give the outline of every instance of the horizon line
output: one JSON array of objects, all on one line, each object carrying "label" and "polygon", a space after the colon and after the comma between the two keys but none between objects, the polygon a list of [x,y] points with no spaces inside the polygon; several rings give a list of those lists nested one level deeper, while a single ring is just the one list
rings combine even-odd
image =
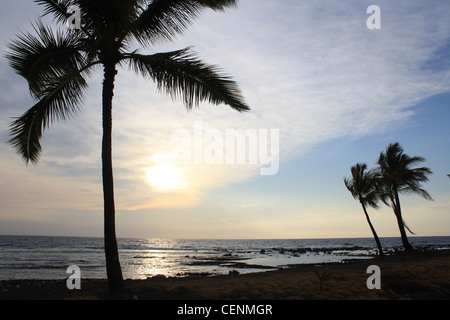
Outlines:
[{"label": "horizon line", "polygon": [[[353,237],[331,237],[303,238],[175,238],[153,237],[117,237],[117,239],[151,239],[170,240],[174,241],[189,240],[197,240],[214,241],[231,240],[241,241],[248,240],[253,241],[264,240],[311,240],[344,239],[374,239],[370,236],[355,236]],[[0,236],[8,236],[31,237],[57,237],[64,238],[62,237],[71,238],[96,238],[103,239],[103,236],[80,236],[70,235],[66,236],[62,235],[50,235],[28,234],[0,234]],[[450,237],[450,235],[409,235],[408,238],[435,237]],[[397,238],[401,239],[401,235],[397,236],[383,236],[379,237],[380,239],[393,238]]]}]

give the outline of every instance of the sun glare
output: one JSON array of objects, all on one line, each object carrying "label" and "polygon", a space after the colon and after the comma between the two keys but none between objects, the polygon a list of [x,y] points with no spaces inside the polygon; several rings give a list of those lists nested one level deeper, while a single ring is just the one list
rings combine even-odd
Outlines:
[{"label": "sun glare", "polygon": [[146,173],[146,178],[150,185],[161,190],[167,191],[179,189],[183,188],[184,183],[181,177],[180,173],[180,169],[173,165],[169,164],[159,164],[145,169]]}]

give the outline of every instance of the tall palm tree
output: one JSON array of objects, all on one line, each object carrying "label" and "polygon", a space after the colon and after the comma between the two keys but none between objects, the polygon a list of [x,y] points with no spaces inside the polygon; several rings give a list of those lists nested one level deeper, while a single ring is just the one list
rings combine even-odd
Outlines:
[{"label": "tall palm tree", "polygon": [[37,163],[41,152],[40,139],[44,130],[54,121],[66,119],[77,111],[87,87],[86,78],[95,66],[103,66],[102,111],[103,132],[102,145],[102,169],[104,204],[104,237],[106,266],[110,294],[123,294],[125,290],[119,259],[116,239],[112,160],[112,105],[117,67],[128,67],[138,73],[153,80],[159,90],[174,98],[180,98],[189,110],[204,101],[214,104],[225,104],[240,112],[249,110],[236,83],[229,77],[220,73],[215,66],[205,64],[197,57],[190,47],[176,51],[146,55],[139,53],[133,46],[151,47],[163,41],[171,41],[178,35],[184,32],[203,9],[222,10],[235,5],[237,0],[34,0],[45,9],[44,15],[51,14],[58,23],[66,24],[71,15],[68,11],[69,6],[76,5],[81,11],[81,29],[73,30],[67,27],[54,31],[39,21],[34,27],[36,34],[24,33],[9,44],[9,51],[6,56],[14,70],[28,81],[30,92],[37,103],[21,116],[11,123],[10,132],[12,136],[10,142],[26,162]]},{"label": "tall palm tree", "polygon": [[351,167],[351,178],[344,178],[344,183],[347,188],[355,199],[359,201],[363,209],[366,218],[375,240],[379,251],[379,255],[383,255],[382,246],[375,230],[372,224],[366,208],[368,206],[375,208],[378,208],[379,193],[377,189],[377,174],[375,170],[367,170],[367,164],[363,163],[358,163]]},{"label": "tall palm tree", "polygon": [[401,205],[399,195],[400,193],[409,194],[417,194],[428,200],[433,200],[429,193],[421,187],[421,183],[429,180],[427,176],[433,173],[428,167],[411,168],[418,162],[424,162],[425,158],[416,156],[412,157],[404,153],[404,150],[399,143],[394,143],[387,146],[385,152],[381,152],[378,159],[378,163],[381,176],[381,181],[387,194],[389,200],[395,214],[400,232],[402,241],[405,251],[413,251],[413,248],[409,242],[406,233],[405,228],[412,233],[402,217]]}]

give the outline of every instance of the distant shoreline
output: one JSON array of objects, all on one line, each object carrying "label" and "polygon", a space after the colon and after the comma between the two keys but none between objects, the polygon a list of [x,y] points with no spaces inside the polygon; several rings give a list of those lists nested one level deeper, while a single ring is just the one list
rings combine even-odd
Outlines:
[{"label": "distant shoreline", "polygon": [[[196,276],[177,278],[155,277],[144,280],[126,280],[126,285],[129,291],[128,299],[151,300],[222,300],[226,299],[239,300],[288,300],[292,299],[337,300],[374,299],[393,300],[405,299],[422,300],[437,299],[450,300],[450,250],[433,250],[408,253],[398,253],[366,260],[355,260],[347,263],[327,264],[330,276],[320,291],[319,282],[313,270],[323,271],[326,264],[302,265],[287,269],[239,275],[225,275],[208,277]],[[68,290],[65,280],[12,280],[0,281],[0,300],[53,300],[76,299],[108,299],[106,279],[82,279],[81,290]],[[381,270],[381,290],[369,290],[366,285],[368,275],[367,270],[368,265],[378,265]]]},{"label": "distant shoreline", "polygon": [[[314,240],[272,240],[268,239],[256,240],[174,240],[152,239],[119,239],[119,249],[124,279],[145,279],[156,276],[177,277],[208,276],[255,273],[272,270],[288,269],[301,265],[315,265],[323,263],[340,263],[353,259],[373,259],[377,252],[373,238],[354,238]],[[64,279],[68,277],[67,268],[72,265],[80,267],[82,279],[101,279],[106,277],[103,239],[99,238],[24,236],[0,236],[0,280],[33,279],[37,280]],[[411,242],[418,251],[450,248],[450,237],[411,237]],[[383,250],[386,255],[402,252],[401,238],[382,238]]]},{"label": "distant shoreline", "polygon": [[[148,239],[179,240],[207,241],[244,241],[279,240],[339,240],[366,239],[373,239],[373,236],[368,235],[368,236],[337,237],[316,237],[308,238],[310,237],[302,238],[181,238],[159,237],[117,237],[118,240],[135,239]],[[103,235],[95,236],[59,235],[50,235],[28,234],[0,234],[0,237],[4,236],[9,237],[15,237],[13,236],[22,237],[47,237],[70,238],[86,238],[103,239]],[[408,238],[429,238],[450,237],[450,235],[408,235]],[[401,239],[400,236],[380,236],[379,239]]]}]

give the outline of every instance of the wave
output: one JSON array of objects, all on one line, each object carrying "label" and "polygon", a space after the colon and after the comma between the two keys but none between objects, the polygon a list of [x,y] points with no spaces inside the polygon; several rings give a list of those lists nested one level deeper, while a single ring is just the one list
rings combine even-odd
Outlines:
[{"label": "wave", "polygon": [[[119,253],[124,277],[136,279],[161,274],[168,276],[181,276],[191,274],[227,274],[234,269],[242,273],[253,272],[273,268],[283,268],[290,265],[310,263],[337,262],[357,258],[369,258],[376,253],[376,242],[371,238],[350,238],[348,239],[294,239],[224,240],[204,240],[128,239],[118,239]],[[0,279],[34,278],[38,279],[61,278],[67,277],[66,270],[69,265],[76,264],[82,269],[82,278],[106,278],[103,241],[101,238],[0,236]],[[417,248],[428,249],[450,248],[450,237],[409,237],[411,244]],[[380,238],[384,250],[401,250],[401,238]]]}]

